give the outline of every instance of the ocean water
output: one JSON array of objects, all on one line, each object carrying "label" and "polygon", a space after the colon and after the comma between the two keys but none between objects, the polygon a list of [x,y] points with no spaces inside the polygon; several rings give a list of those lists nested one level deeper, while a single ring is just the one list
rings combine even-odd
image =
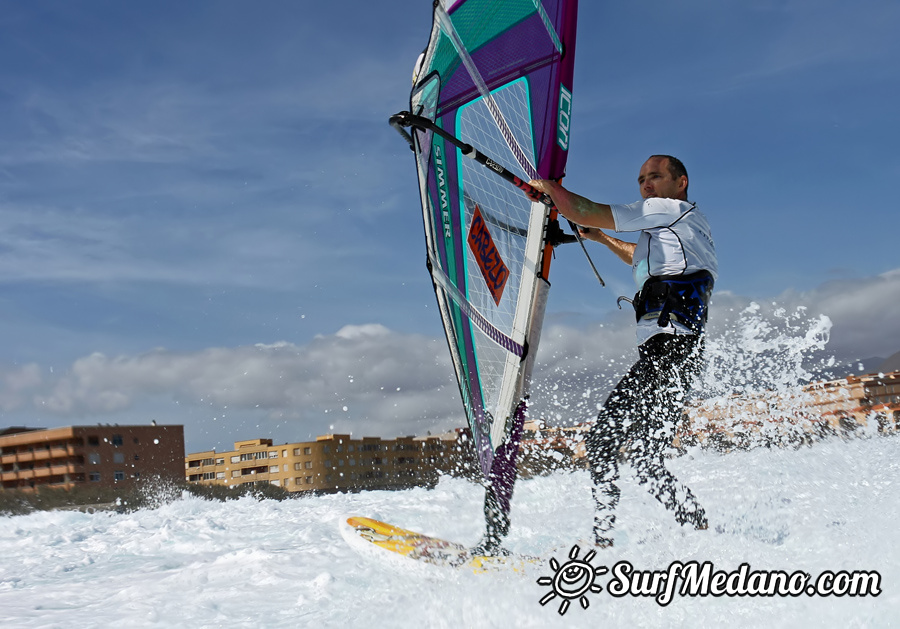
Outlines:
[{"label": "ocean water", "polygon": [[761,449],[725,454],[696,450],[667,463],[696,493],[708,511],[711,525],[707,531],[684,530],[631,476],[624,465],[616,548],[597,551],[587,563],[592,568],[609,570],[625,561],[639,571],[667,570],[673,562],[711,562],[715,571],[733,572],[746,562],[750,571],[802,571],[815,577],[826,571],[864,571],[878,574],[878,596],[691,596],[675,593],[665,606],[655,596],[609,595],[613,573],[591,575],[593,590],[564,589],[542,604],[555,587],[538,583],[572,558],[586,560],[591,523],[590,480],[586,472],[557,473],[519,482],[514,500],[508,548],[547,560],[517,573],[511,570],[482,574],[389,561],[355,551],[340,537],[339,522],[348,515],[364,515],[467,544],[476,543],[482,532],[481,487],[465,480],[444,477],[434,490],[377,491],[276,501],[248,499],[217,503],[186,495],[155,508],[128,513],[43,512],[0,519],[0,626],[7,627],[596,627],[600,626],[695,627],[892,627],[900,617],[900,549],[896,529],[900,514],[900,437],[878,436],[847,441],[835,439],[799,449]]}]

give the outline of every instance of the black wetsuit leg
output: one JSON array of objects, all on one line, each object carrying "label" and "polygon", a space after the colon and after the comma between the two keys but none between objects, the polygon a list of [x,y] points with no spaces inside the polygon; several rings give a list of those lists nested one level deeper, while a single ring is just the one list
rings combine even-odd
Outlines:
[{"label": "black wetsuit leg", "polygon": [[664,463],[665,450],[671,445],[676,425],[680,421],[691,383],[702,365],[703,336],[656,334],[639,347],[640,358],[608,397],[586,441],[593,483],[593,494],[596,507],[594,529],[596,543],[604,547],[612,544],[611,532],[615,523],[615,510],[621,493],[616,483],[619,476],[618,463],[624,447],[638,479],[675,517],[679,523],[705,528],[707,524],[704,510],[697,502],[693,493],[669,472]]}]

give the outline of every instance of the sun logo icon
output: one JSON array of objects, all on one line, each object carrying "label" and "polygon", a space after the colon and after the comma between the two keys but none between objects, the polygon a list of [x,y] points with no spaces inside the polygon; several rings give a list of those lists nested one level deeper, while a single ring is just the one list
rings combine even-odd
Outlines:
[{"label": "sun logo icon", "polygon": [[601,592],[603,587],[595,583],[595,578],[608,572],[608,568],[604,566],[595,568],[590,562],[597,552],[592,550],[582,559],[577,559],[580,552],[579,545],[574,545],[568,556],[570,560],[561,566],[554,557],[550,559],[550,566],[556,573],[551,577],[542,577],[537,580],[538,585],[550,585],[552,590],[540,600],[540,604],[544,606],[558,596],[562,598],[558,612],[562,616],[567,612],[572,600],[578,599],[582,608],[587,610],[589,603],[586,594],[590,592],[597,593]]}]

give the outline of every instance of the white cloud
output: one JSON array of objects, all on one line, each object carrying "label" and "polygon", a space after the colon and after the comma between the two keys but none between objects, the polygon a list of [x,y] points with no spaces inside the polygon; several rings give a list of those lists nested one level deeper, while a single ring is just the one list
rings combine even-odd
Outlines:
[{"label": "white cloud", "polygon": [[[887,357],[900,349],[900,268],[872,277],[836,280],[822,285],[810,291],[800,292],[789,290],[762,303],[771,312],[779,308],[792,312],[801,307],[811,316],[822,314],[828,317],[833,325],[828,351],[841,361],[878,356]],[[715,297],[714,323],[717,314],[743,308],[749,303],[748,299],[731,294],[724,293]]]},{"label": "white cloud", "polygon": [[[322,432],[343,431],[390,434],[440,430],[462,425],[461,412],[456,402],[457,393],[443,341],[393,332],[380,325],[346,326],[333,335],[319,336],[306,346],[284,343],[227,348],[210,348],[197,352],[181,353],[160,349],[134,356],[111,357],[98,353],[78,359],[64,375],[35,397],[35,407],[62,417],[106,416],[122,414],[152,397],[165,396],[180,405],[229,409],[229,416],[262,415],[288,423],[299,422],[298,429]],[[6,378],[4,396],[12,396],[22,389]],[[173,420],[178,421],[178,407],[172,406]]]},{"label": "white cloud", "polygon": [[18,410],[28,404],[30,394],[41,386],[43,382],[39,365],[31,363],[18,368],[0,369],[0,409],[6,412]]},{"label": "white cloud", "polygon": [[[246,438],[248,420],[260,422],[251,432],[277,427],[290,439],[332,432],[387,436],[416,434],[462,426],[464,418],[444,339],[399,333],[379,324],[341,327],[335,334],[318,336],[306,345],[282,343],[176,352],[160,349],[137,355],[108,356],[96,353],[77,359],[62,376],[42,375],[36,364],[0,373],[0,407],[25,416],[24,402],[33,396],[33,409],[67,422],[79,418],[119,417],[152,403],[171,412],[167,422],[195,421],[188,409],[205,409],[223,421],[216,427],[236,439]],[[900,348],[900,273],[899,269],[873,278],[829,283],[807,293],[787,292],[774,299],[754,305],[749,299],[723,292],[716,296],[711,320],[708,381],[703,386],[711,393],[777,385],[810,376],[808,369],[828,364],[831,355],[842,361],[874,354],[890,355]],[[626,313],[615,312],[609,319],[584,326],[548,322],[543,333],[532,388],[532,414],[565,424],[591,419],[608,391],[636,357],[633,325]]]}]

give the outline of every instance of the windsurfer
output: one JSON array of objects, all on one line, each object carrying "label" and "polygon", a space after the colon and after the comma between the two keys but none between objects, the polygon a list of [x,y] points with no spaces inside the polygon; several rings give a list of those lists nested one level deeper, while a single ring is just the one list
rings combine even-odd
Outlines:
[{"label": "windsurfer", "polygon": [[[580,235],[605,245],[618,257],[631,266],[638,291],[633,301],[636,312],[639,359],[610,394],[585,440],[591,468],[595,504],[594,535],[597,546],[611,546],[616,507],[620,496],[618,461],[624,447],[638,479],[675,517],[679,523],[701,529],[708,528],[706,515],[693,493],[666,468],[663,460],[693,381],[702,366],[705,327],[710,294],[717,275],[717,259],[707,219],[688,198],[688,175],[681,161],[668,155],[653,155],[643,164],[638,179],[642,200],[628,205],[597,203],[566,190],[561,184],[550,180],[531,181],[531,186],[549,195],[561,214],[580,226]],[[641,232],[637,244],[623,241],[603,233],[603,229],[619,232]]]}]

